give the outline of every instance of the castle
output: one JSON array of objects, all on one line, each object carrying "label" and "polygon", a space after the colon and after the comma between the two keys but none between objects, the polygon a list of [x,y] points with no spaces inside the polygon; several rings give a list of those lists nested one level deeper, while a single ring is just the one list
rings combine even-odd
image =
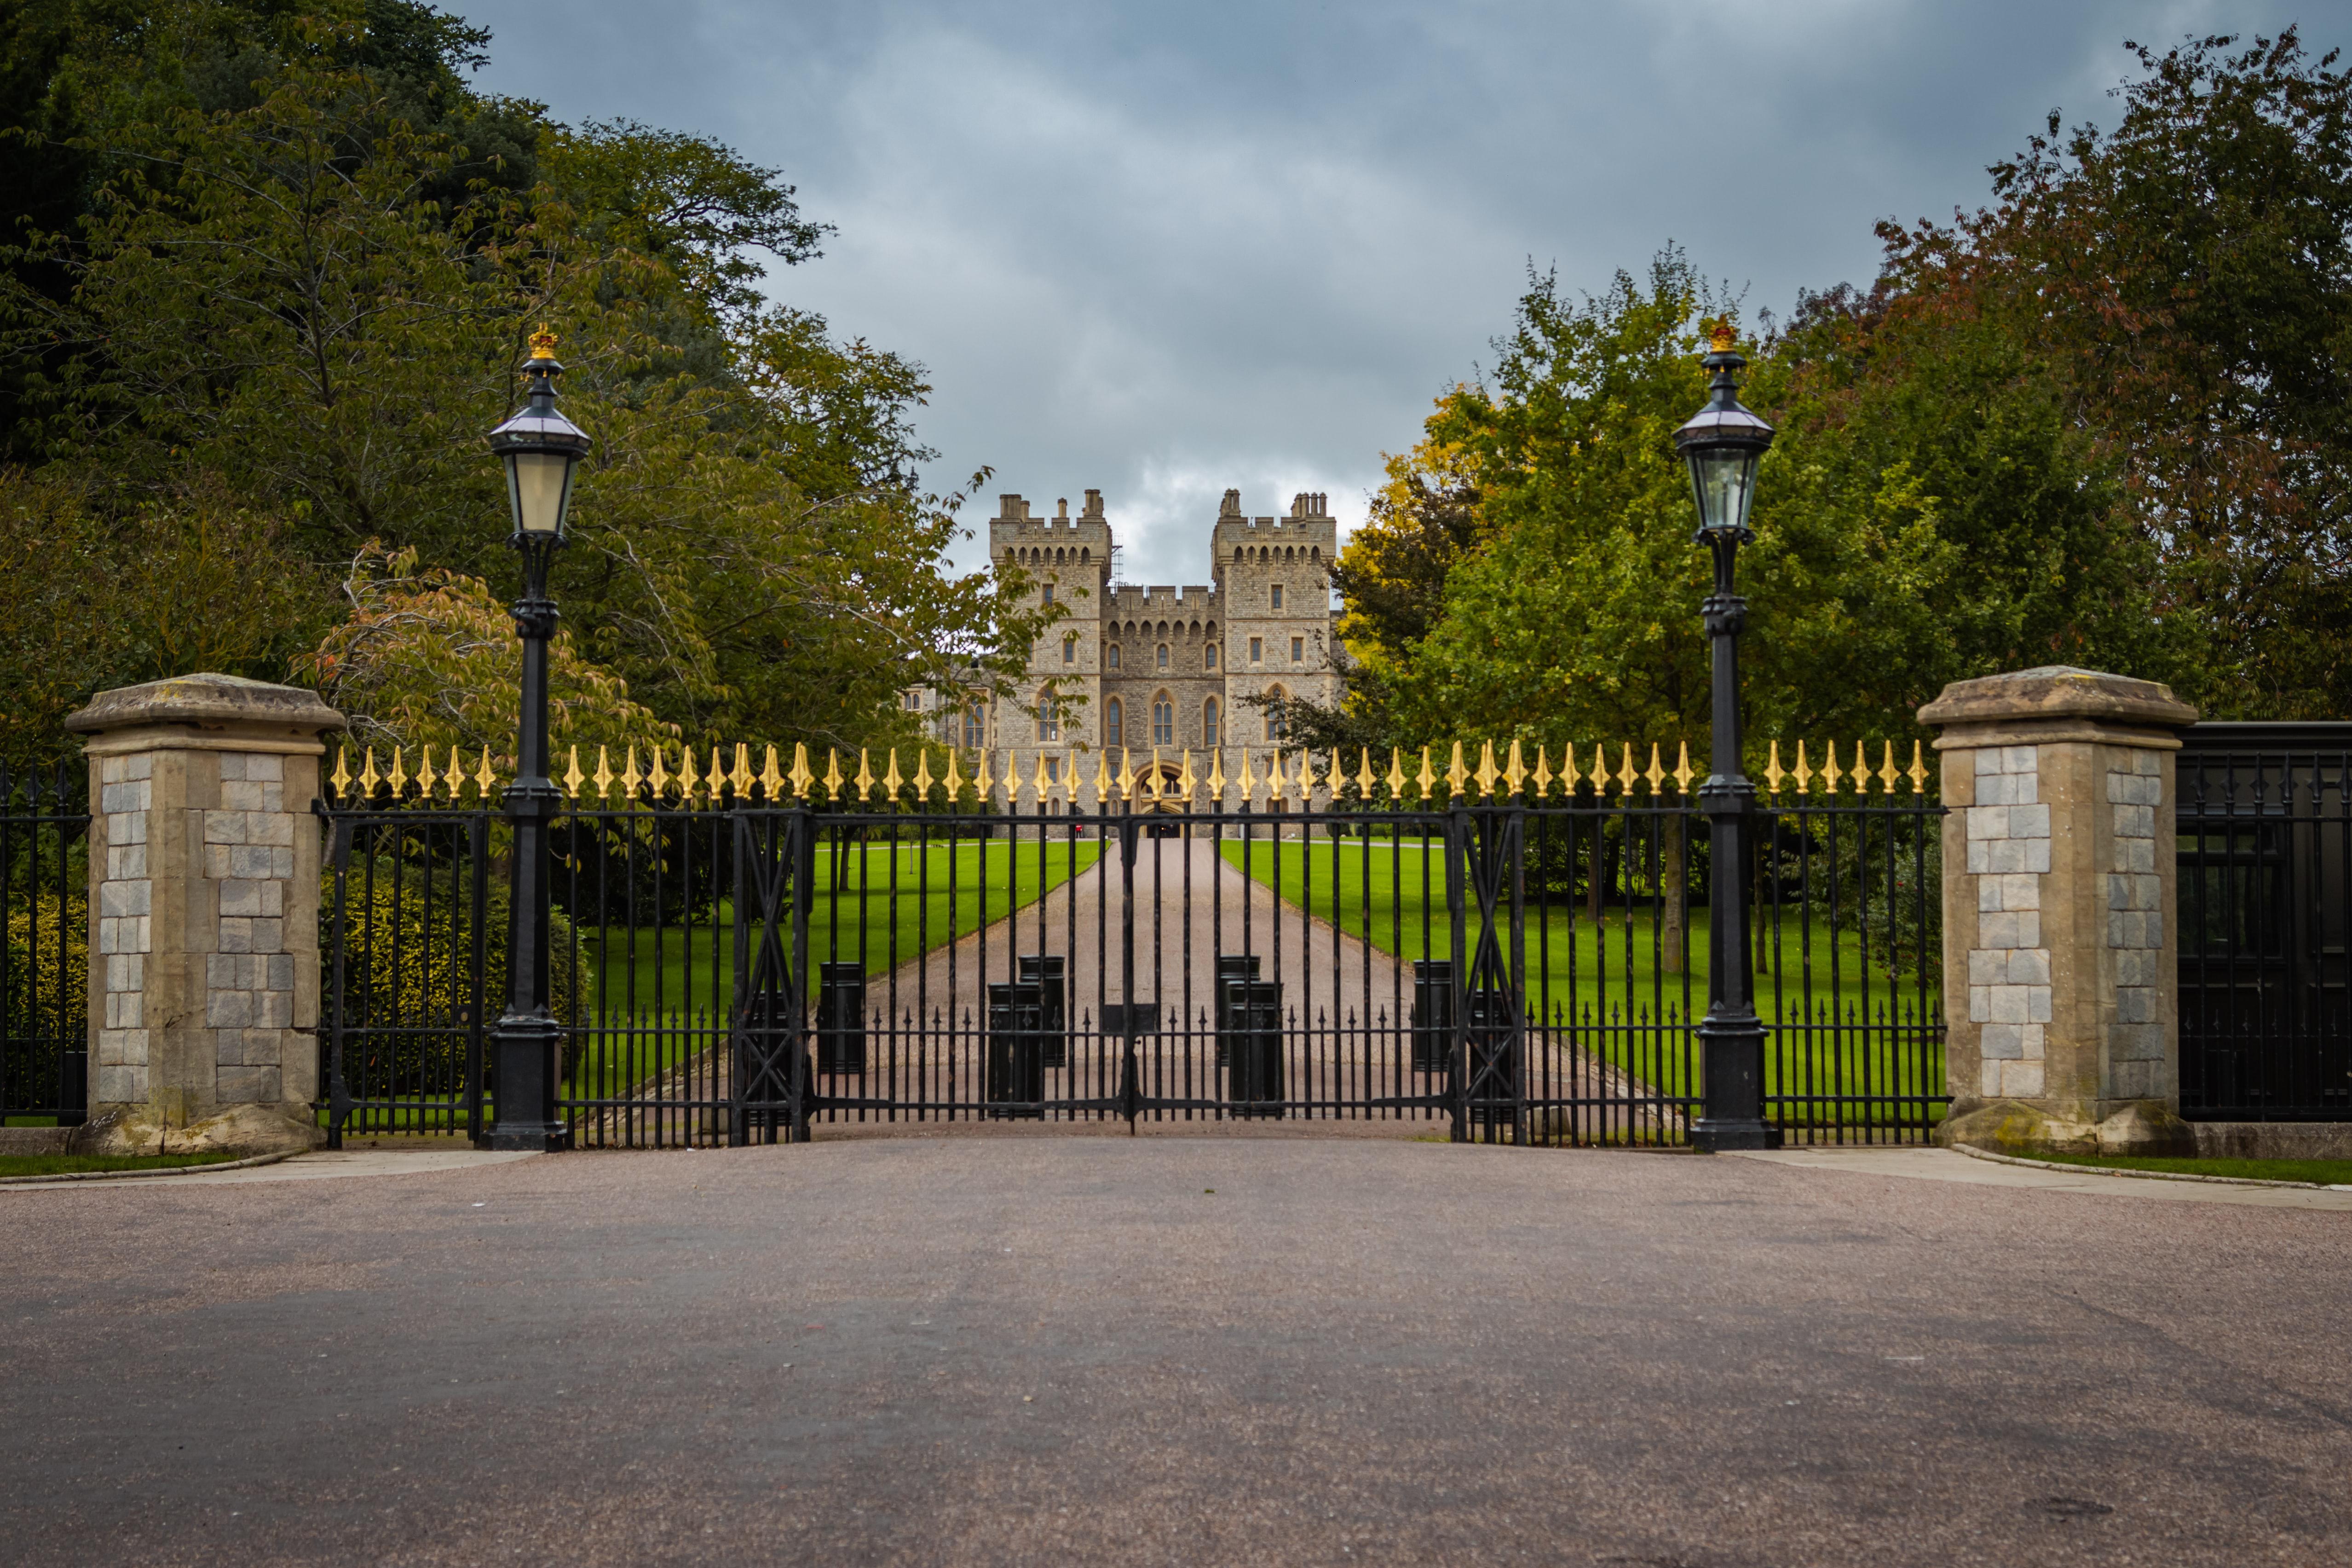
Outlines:
[{"label": "castle", "polygon": [[1066,781],[1083,762],[1090,785],[1097,751],[1108,751],[1116,770],[1123,750],[1144,773],[1156,751],[1171,778],[1186,749],[1193,752],[1196,776],[1205,777],[1214,751],[1229,777],[1238,773],[1246,748],[1263,774],[1268,754],[1284,742],[1268,712],[1243,700],[1273,693],[1332,705],[1340,693],[1334,657],[1328,572],[1336,552],[1336,526],[1322,494],[1300,493],[1284,517],[1245,517],[1237,489],[1227,489],[1211,530],[1211,584],[1138,586],[1113,582],[1114,538],[1099,489],[1087,489],[1078,516],[1062,500],[1052,517],[1036,517],[1022,495],[1004,494],[988,529],[992,566],[1024,572],[1030,584],[1024,607],[1058,604],[1066,611],[1034,644],[1016,704],[964,697],[945,707],[929,688],[908,692],[909,706],[937,710],[936,732],[951,745],[992,752],[999,777],[1007,753],[1025,786],[1044,762],[1049,782]]}]

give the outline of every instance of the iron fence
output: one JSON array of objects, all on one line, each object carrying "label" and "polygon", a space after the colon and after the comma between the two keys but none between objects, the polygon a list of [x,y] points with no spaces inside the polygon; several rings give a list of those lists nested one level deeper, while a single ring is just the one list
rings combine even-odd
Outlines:
[{"label": "iron fence", "polygon": [[85,769],[60,765],[50,773],[13,776],[0,768],[0,911],[5,911],[5,942],[0,942],[0,1122],[75,1125],[83,1121],[87,1107],[89,960],[87,780]]},{"label": "iron fence", "polygon": [[[1714,869],[1687,764],[1536,767],[1486,751],[1473,772],[1458,750],[1446,771],[1311,769],[1304,757],[1243,758],[1243,780],[1165,763],[1063,784],[966,785],[952,757],[944,774],[844,776],[736,767],[572,770],[553,833],[555,1009],[563,1026],[558,1108],[577,1145],[637,1147],[791,1139],[822,1127],[974,1121],[1255,1121],[1343,1119],[1497,1140],[1678,1145],[1701,1103],[1696,1025],[1706,1009],[1706,890]],[[1919,764],[1781,769],[1776,748],[1766,779],[1753,962],[1768,1033],[1768,1115],[1797,1141],[1917,1141],[1944,1109],[1935,804]],[[423,781],[339,767],[333,799],[321,1082],[332,1131],[479,1131],[496,1098],[482,1038],[502,999],[504,830],[480,779],[432,772]]]},{"label": "iron fence", "polygon": [[2352,959],[2347,948],[2347,890],[2352,884],[2352,724],[2210,723],[2187,730],[2177,764],[2181,1106],[2190,1120],[2330,1121],[2352,1119]]}]

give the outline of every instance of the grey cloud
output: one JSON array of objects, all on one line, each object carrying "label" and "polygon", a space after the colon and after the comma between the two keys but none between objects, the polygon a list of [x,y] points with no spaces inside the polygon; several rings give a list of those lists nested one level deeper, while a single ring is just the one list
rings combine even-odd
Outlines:
[{"label": "grey cloud", "polygon": [[[625,116],[716,135],[788,172],[810,213],[841,227],[824,259],[775,276],[777,294],[928,365],[936,389],[919,428],[942,452],[934,484],[992,465],[991,485],[1045,500],[1104,488],[1137,581],[1180,582],[1204,574],[1202,535],[1222,489],[1238,484],[1252,512],[1276,511],[1295,489],[1328,490],[1345,524],[1358,519],[1384,453],[1410,446],[1432,395],[1472,373],[1507,321],[1529,262],[1591,289],[1673,240],[1757,306],[1785,310],[1798,289],[1872,276],[1876,217],[1943,216],[1982,197],[1985,164],[2015,150],[2053,106],[2074,121],[2107,115],[2126,36],[2158,44],[2223,26],[2270,31],[2294,14],[2268,0],[1942,5],[1803,0],[1777,5],[1528,4],[796,5],[581,0],[557,13],[512,0],[461,5],[498,34],[486,86],[547,100],[562,118]],[[2340,6],[2305,24],[2322,48],[2347,32]]]}]

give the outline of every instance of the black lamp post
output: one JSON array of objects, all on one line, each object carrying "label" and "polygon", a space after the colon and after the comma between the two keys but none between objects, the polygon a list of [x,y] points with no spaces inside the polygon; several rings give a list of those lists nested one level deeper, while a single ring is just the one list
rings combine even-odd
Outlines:
[{"label": "black lamp post", "polygon": [[503,800],[513,832],[508,1007],[493,1028],[496,1119],[487,1139],[493,1150],[549,1151],[564,1147],[567,1131],[555,1113],[556,1047],[563,1030],[550,1008],[550,828],[561,795],[549,774],[547,645],[558,622],[556,605],[546,595],[549,563],[562,542],[574,471],[592,442],[556,409],[553,382],[562,368],[553,358],[556,338],[543,328],[530,339],[526,406],[490,434],[489,443],[504,462],[515,531],[509,542],[523,554],[525,594],[511,608],[524,649],[517,773]]},{"label": "black lamp post", "polygon": [[1738,545],[1753,540],[1748,519],[1759,462],[1773,438],[1773,428],[1738,402],[1736,374],[1746,366],[1728,325],[1717,325],[1702,364],[1714,373],[1709,403],[1674,434],[1688,466],[1701,522],[1696,538],[1713,552],[1714,590],[1702,607],[1712,647],[1712,771],[1698,792],[1711,827],[1709,1009],[1698,1030],[1704,1056],[1704,1104],[1691,1137],[1696,1147],[1707,1152],[1770,1148],[1779,1136],[1763,1120],[1764,1031],[1754,1007],[1749,927],[1752,785],[1742,771],[1743,742],[1737,648],[1748,603],[1734,591]]}]

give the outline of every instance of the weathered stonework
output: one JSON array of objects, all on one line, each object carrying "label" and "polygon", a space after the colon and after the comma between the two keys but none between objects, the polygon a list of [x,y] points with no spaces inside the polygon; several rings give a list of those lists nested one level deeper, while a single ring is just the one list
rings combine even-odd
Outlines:
[{"label": "weathered stonework", "polygon": [[300,1146],[315,1142],[317,945],[320,832],[308,809],[317,792],[320,732],[342,728],[342,718],[306,691],[215,675],[196,675],[104,693],[67,723],[86,734],[94,800],[90,858],[93,1142],[140,1149],[166,1135],[173,1145]]},{"label": "weathered stonework", "polygon": [[1948,1081],[1955,1101],[1940,1138],[2012,1149],[2193,1152],[2193,1134],[2179,1116],[2175,872],[2168,854],[2174,808],[2171,754],[2195,712],[2158,683],[2053,667],[1954,684],[1919,715],[1944,731],[1936,746],[1943,755],[1946,974],[1966,982],[1948,987]]}]

